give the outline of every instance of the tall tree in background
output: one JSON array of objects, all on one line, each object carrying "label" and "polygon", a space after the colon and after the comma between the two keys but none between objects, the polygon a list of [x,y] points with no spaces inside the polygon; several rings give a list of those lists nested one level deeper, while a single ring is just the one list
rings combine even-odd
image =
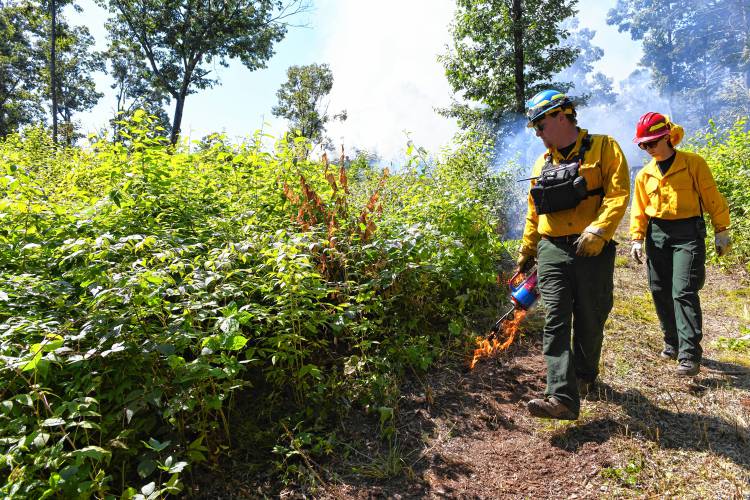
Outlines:
[{"label": "tall tree in background", "polygon": [[148,62],[148,83],[169,94],[176,102],[170,140],[174,144],[178,141],[186,97],[200,89],[213,87],[218,81],[209,77],[214,61],[226,67],[229,59],[237,58],[251,71],[263,68],[273,54],[273,45],[284,38],[287,28],[285,20],[307,8],[306,0],[170,0],[98,0],[116,14],[109,27],[114,40],[123,39],[138,42],[131,45],[135,58]]},{"label": "tall tree in background", "polygon": [[53,123],[57,120],[61,123],[60,130],[61,138],[65,144],[71,145],[79,135],[76,131],[76,126],[72,118],[75,113],[88,110],[94,107],[103,94],[97,91],[93,77],[93,73],[106,71],[102,53],[92,50],[95,43],[87,28],[82,26],[70,26],[65,19],[58,15],[56,43],[57,48],[56,75],[54,79],[54,87],[50,87],[50,93],[57,98],[56,114],[53,114]]},{"label": "tall tree in background", "polygon": [[53,138],[57,140],[58,131],[57,122],[60,121],[64,141],[69,144],[75,139],[74,113],[87,110],[95,105],[101,94],[96,92],[92,73],[104,69],[101,55],[92,50],[94,42],[86,27],[70,26],[61,12],[62,7],[69,5],[70,1],[62,0],[52,2],[48,0],[22,0],[0,5],[0,30],[3,35],[0,39],[0,65],[2,69],[0,76],[1,96],[4,112],[16,117],[2,120],[11,124],[4,129],[6,133],[25,123],[42,120],[42,109],[49,108],[53,126]]},{"label": "tall tree in background", "polygon": [[57,56],[56,52],[57,42],[57,20],[58,4],[56,0],[49,0],[50,27],[49,31],[50,35],[49,42],[49,70],[50,74],[49,78],[51,93],[51,105],[52,123],[53,143],[57,143],[58,128],[57,123],[58,106],[57,95],[57,90],[58,86],[56,64]]},{"label": "tall tree in background", "polygon": [[607,23],[618,26],[619,31],[628,31],[633,39],[642,41],[644,53],[640,65],[651,70],[655,88],[671,102],[671,111],[678,119],[689,122],[694,126],[703,126],[709,118],[734,115],[736,111],[729,95],[739,96],[746,95],[750,81],[750,3],[746,0],[687,0],[679,4],[666,0],[618,0],[616,6],[608,12]]},{"label": "tall tree in background", "polygon": [[17,131],[19,127],[41,120],[43,113],[39,89],[36,84],[39,78],[40,66],[44,62],[36,56],[30,34],[30,19],[32,12],[32,6],[28,4],[0,4],[0,137],[4,137],[10,133]]},{"label": "tall tree in background", "polygon": [[[447,115],[457,117],[461,126],[465,127],[478,120],[497,127],[511,116],[524,113],[525,100],[549,84],[552,76],[572,64],[576,58],[578,51],[575,47],[565,46],[562,42],[568,38],[570,32],[562,26],[564,21],[575,14],[576,0],[457,0],[457,9],[451,29],[453,41],[452,51],[441,57],[450,86],[465,100],[481,104],[480,109],[456,102],[451,109],[442,111]],[[558,83],[558,87],[569,88],[570,84]]]},{"label": "tall tree in background", "polygon": [[[328,64],[311,64],[302,66],[291,66],[287,71],[287,80],[277,91],[278,104],[271,110],[274,116],[286,118],[289,122],[291,131],[298,131],[300,135],[309,139],[314,143],[321,143],[324,139],[325,125],[332,118],[328,114],[326,105],[324,108],[324,100],[331,91],[333,84],[333,75]],[[346,111],[333,116],[333,119],[346,120]]]},{"label": "tall tree in background", "polygon": [[107,55],[111,68],[110,74],[115,82],[110,87],[116,91],[116,100],[115,113],[110,122],[112,126],[114,140],[121,140],[119,122],[130,118],[136,110],[140,109],[157,118],[158,124],[166,130],[170,129],[170,121],[165,109],[169,102],[170,95],[160,88],[150,84],[148,77],[148,67],[145,60],[136,57],[137,51],[128,47],[129,42],[121,38],[116,38],[110,46]]}]

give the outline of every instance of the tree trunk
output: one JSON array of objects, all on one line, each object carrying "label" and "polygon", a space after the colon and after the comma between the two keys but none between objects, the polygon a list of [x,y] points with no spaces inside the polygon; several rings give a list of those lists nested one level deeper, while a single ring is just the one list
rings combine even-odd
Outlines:
[{"label": "tree trunk", "polygon": [[57,134],[58,130],[57,121],[58,108],[57,97],[57,85],[55,61],[56,61],[56,8],[57,10],[56,0],[51,0],[50,6],[51,16],[50,54],[50,81],[51,85],[52,115],[53,143],[57,144]]},{"label": "tree trunk", "polygon": [[[664,91],[666,93],[668,102],[668,112],[673,122],[679,119],[674,108],[674,71],[675,67],[674,58],[674,51],[673,30],[671,26],[667,30],[667,40],[668,66],[665,72],[666,80],[667,82]],[[669,11],[667,15],[672,16],[670,5],[667,6]]]},{"label": "tree trunk", "polygon": [[193,61],[187,65],[179,92],[176,96],[172,95],[176,98],[176,103],[170,139],[171,144],[175,145],[179,137],[181,130],[181,124],[185,100],[188,92],[192,76],[192,72],[200,61],[201,57],[200,55]]},{"label": "tree trunk", "polygon": [[181,130],[181,123],[182,119],[185,100],[186,98],[187,90],[185,87],[180,93],[176,100],[175,112],[174,113],[172,128],[170,138],[170,144],[175,145],[179,138]]},{"label": "tree trunk", "polygon": [[525,89],[524,66],[523,32],[522,17],[522,0],[513,0],[511,10],[511,17],[513,21],[514,66],[515,92],[515,111],[520,114],[523,114],[525,110]]}]

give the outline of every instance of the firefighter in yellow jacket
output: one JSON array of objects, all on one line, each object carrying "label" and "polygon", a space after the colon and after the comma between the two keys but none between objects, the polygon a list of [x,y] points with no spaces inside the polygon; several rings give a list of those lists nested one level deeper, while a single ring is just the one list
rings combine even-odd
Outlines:
[{"label": "firefighter in yellow jacket", "polygon": [[698,373],[702,356],[702,316],[698,293],[704,284],[705,274],[705,247],[706,227],[702,212],[707,211],[714,227],[716,252],[720,256],[726,254],[730,246],[729,228],[730,220],[727,202],[718,190],[708,166],[702,157],[693,153],[674,150],[685,134],[682,127],[671,122],[668,117],[658,113],[649,112],[643,115],[637,125],[634,141],[653,158],[636,176],[630,223],[630,233],[632,241],[631,255],[640,264],[644,256],[644,241],[650,288],[664,337],[664,348],[660,354],[662,358],[678,360],[677,375],[692,376]]},{"label": "firefighter in yellow jacket", "polygon": [[521,251],[518,260],[519,269],[536,257],[538,265],[539,288],[546,308],[546,318],[543,336],[543,350],[547,367],[547,386],[545,397],[529,401],[528,410],[534,416],[547,418],[574,419],[578,417],[581,397],[591,391],[597,378],[604,324],[613,304],[613,278],[615,254],[614,233],[626,210],[630,191],[629,173],[626,160],[617,142],[609,136],[591,134],[577,126],[575,103],[559,91],[551,89],[540,92],[527,103],[528,126],[533,128],[548,150],[536,162],[528,198],[528,207]]}]

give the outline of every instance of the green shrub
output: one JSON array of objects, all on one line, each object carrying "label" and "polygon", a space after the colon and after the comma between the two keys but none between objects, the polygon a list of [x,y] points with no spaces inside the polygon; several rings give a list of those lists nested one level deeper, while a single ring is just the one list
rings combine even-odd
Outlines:
[{"label": "green shrub", "polygon": [[398,379],[407,370],[423,371],[449,351],[466,346],[461,326],[474,309],[494,301],[494,263],[500,247],[489,200],[502,195],[502,180],[490,174],[488,149],[480,139],[467,136],[456,150],[431,165],[413,153],[404,169],[390,174],[378,168],[349,182],[345,168],[295,157],[294,145],[280,140],[274,152],[264,151],[261,136],[236,146],[215,135],[195,152],[175,150],[156,134],[151,119],[139,113],[121,130],[128,143],[94,142],[88,150],[55,148],[43,132],[36,130],[0,142],[0,286],[0,445],[3,495],[25,497],[157,496],[181,491],[184,471],[202,462],[219,460],[231,444],[230,412],[239,396],[254,409],[245,416],[249,428],[264,429],[248,437],[272,459],[275,450],[292,461],[305,446],[311,454],[332,452],[326,436],[335,417],[355,404],[376,412],[396,405]]},{"label": "green shrub", "polygon": [[[750,268],[750,130],[746,127],[748,119],[741,119],[730,130],[721,130],[713,124],[709,132],[694,139],[688,148],[702,155],[709,165],[720,191],[727,199],[730,209],[733,249],[728,260],[738,262]],[[713,238],[709,233],[710,244],[706,245],[710,255],[715,257]]]}]

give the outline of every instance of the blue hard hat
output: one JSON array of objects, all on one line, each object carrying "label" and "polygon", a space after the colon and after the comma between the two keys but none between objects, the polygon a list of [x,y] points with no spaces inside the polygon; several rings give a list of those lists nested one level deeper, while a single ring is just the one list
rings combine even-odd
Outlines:
[{"label": "blue hard hat", "polygon": [[572,110],[574,103],[571,99],[562,92],[554,89],[548,89],[540,92],[526,102],[526,115],[529,122],[528,127],[532,126],[533,122],[555,109],[563,106],[568,107]]}]

